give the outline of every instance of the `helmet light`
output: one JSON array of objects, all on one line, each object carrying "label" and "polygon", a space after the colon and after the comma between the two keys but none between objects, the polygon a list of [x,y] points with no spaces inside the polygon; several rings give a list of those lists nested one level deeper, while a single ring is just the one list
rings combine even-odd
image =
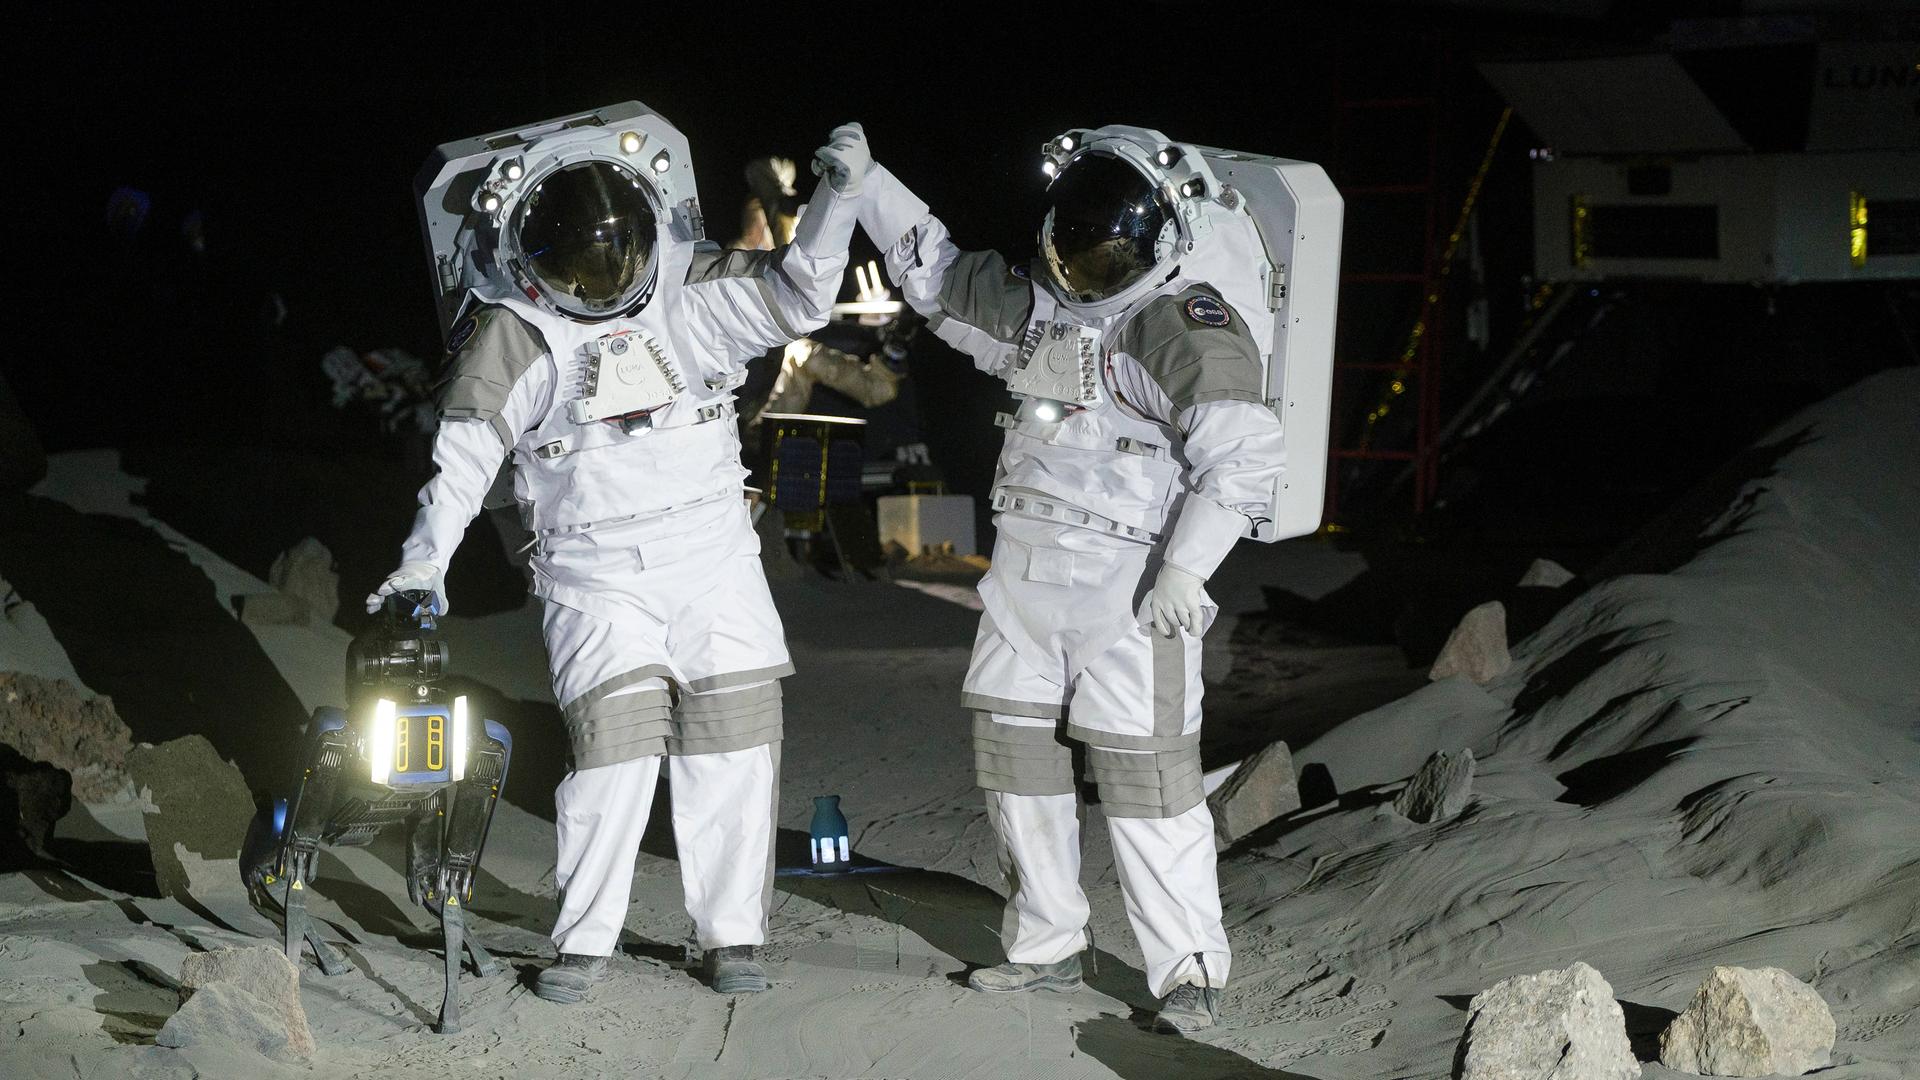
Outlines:
[{"label": "helmet light", "polygon": [[639,133],[632,131],[622,132],[619,138],[619,146],[622,152],[630,155],[638,152],[643,144],[643,138]]}]

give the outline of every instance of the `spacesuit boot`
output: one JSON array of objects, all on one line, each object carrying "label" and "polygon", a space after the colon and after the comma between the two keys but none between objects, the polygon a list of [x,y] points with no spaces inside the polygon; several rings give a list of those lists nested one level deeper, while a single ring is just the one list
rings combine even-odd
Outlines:
[{"label": "spacesuit boot", "polygon": [[969,976],[968,985],[972,990],[990,993],[1011,993],[1041,990],[1056,992],[1073,992],[1083,987],[1082,962],[1077,953],[1060,962],[1048,964],[1006,963],[976,970]]},{"label": "spacesuit boot", "polygon": [[545,1000],[563,1004],[577,1003],[585,999],[590,991],[606,974],[610,961],[610,957],[563,953],[554,962],[538,974],[535,984],[535,994]]},{"label": "spacesuit boot", "polygon": [[763,967],[756,961],[752,944],[708,949],[703,958],[703,969],[710,987],[717,993],[729,994],[764,992],[769,986],[769,980]]}]

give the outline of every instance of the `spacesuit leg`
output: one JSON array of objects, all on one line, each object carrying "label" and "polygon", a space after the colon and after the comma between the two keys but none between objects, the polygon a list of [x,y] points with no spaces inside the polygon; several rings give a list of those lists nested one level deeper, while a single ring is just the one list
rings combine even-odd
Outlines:
[{"label": "spacesuit leg", "polygon": [[1092,662],[1076,682],[1069,734],[1086,742],[1088,770],[1096,784],[1113,841],[1117,871],[1130,921],[1145,958],[1149,986],[1161,997],[1182,980],[1220,988],[1226,982],[1231,956],[1222,924],[1211,816],[1205,803],[1198,749],[1201,720],[1201,638],[1183,631],[1170,638],[1141,629],[1126,636]]},{"label": "spacesuit leg", "polygon": [[[661,755],[651,754],[616,763],[571,772],[556,790],[558,854],[556,881],[562,895],[561,909],[552,936],[560,952],[594,956],[612,955],[625,924],[635,862],[660,774]],[[664,682],[650,679],[608,695],[608,699],[649,690],[663,692]]]},{"label": "spacesuit leg", "polygon": [[[669,760],[674,830],[686,905],[701,949],[764,944],[772,896],[774,841],[778,806],[779,741],[769,741],[734,750],[686,753],[683,739]],[[764,682],[708,694],[690,695],[682,706],[705,704],[721,707],[730,699],[761,698],[778,683]],[[732,712],[752,712],[756,706],[742,705]],[[770,703],[777,721],[778,697]]]},{"label": "spacesuit leg", "polygon": [[1222,923],[1212,819],[1204,800],[1171,818],[1108,816],[1116,864],[1128,916],[1145,959],[1149,986],[1161,997],[1181,981],[1216,987],[1224,986],[1230,970],[1231,954]]},{"label": "spacesuit leg", "polygon": [[1018,964],[1055,964],[1074,957],[1087,946],[1088,901],[1080,883],[1082,815],[1073,777],[1071,750],[1059,733],[1067,690],[1041,675],[1017,653],[989,615],[982,618],[963,688],[962,704],[974,710],[973,738],[976,778],[985,795],[989,820],[999,840],[998,856],[1009,894],[1000,931],[1008,962]]},{"label": "spacesuit leg", "polygon": [[[1010,893],[1003,917],[1001,935],[1008,962],[1051,965],[1073,957],[1087,947],[1086,927],[1091,908],[1080,882],[1081,852],[1081,810],[1077,794],[1022,795],[990,790],[985,792],[989,820],[999,839],[1000,865]],[[1032,719],[994,716],[994,722]]]}]

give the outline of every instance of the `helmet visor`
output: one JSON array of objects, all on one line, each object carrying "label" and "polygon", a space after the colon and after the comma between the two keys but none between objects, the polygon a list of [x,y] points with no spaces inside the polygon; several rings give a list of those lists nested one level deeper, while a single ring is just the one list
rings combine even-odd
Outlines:
[{"label": "helmet visor", "polygon": [[1047,191],[1049,209],[1041,230],[1041,251],[1052,278],[1072,299],[1085,302],[1103,299],[1119,293],[1152,271],[1158,262],[1158,246],[1163,231],[1172,219],[1172,208],[1146,173],[1112,154],[1095,152],[1081,155],[1060,172]]},{"label": "helmet visor", "polygon": [[569,315],[601,319],[625,311],[651,283],[658,224],[644,181],[630,170],[609,161],[583,161],[561,167],[542,179],[517,210],[517,247],[529,277],[555,306]]}]

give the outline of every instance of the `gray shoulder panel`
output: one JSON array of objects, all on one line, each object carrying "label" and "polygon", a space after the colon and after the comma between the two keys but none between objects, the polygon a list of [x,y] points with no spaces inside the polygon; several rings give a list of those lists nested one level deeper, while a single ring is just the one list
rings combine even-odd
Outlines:
[{"label": "gray shoulder panel", "polygon": [[513,387],[532,364],[548,351],[541,333],[503,306],[484,306],[454,329],[448,366],[435,389],[440,418],[475,418],[489,423],[509,448],[517,441],[519,433],[509,430],[501,412]]},{"label": "gray shoulder panel", "polygon": [[1223,400],[1264,401],[1264,376],[1259,350],[1241,318],[1211,289],[1197,285],[1181,292],[1156,298],[1136,313],[1116,335],[1113,347],[1136,360],[1180,411],[1205,402]]},{"label": "gray shoulder panel", "polygon": [[692,254],[685,283],[691,285],[732,277],[762,277],[782,250],[726,249],[703,250],[697,248]]},{"label": "gray shoulder panel", "polygon": [[732,278],[749,279],[755,284],[767,313],[779,330],[791,340],[805,336],[803,332],[792,325],[776,296],[769,278],[786,254],[785,245],[769,250],[745,249],[710,250],[696,249],[693,253],[685,283],[691,286]]},{"label": "gray shoulder panel", "polygon": [[1031,316],[1033,303],[1031,283],[1025,278],[1016,275],[999,253],[991,251],[962,252],[954,261],[945,276],[937,299],[942,315],[978,329],[1006,344],[1019,341]]}]

